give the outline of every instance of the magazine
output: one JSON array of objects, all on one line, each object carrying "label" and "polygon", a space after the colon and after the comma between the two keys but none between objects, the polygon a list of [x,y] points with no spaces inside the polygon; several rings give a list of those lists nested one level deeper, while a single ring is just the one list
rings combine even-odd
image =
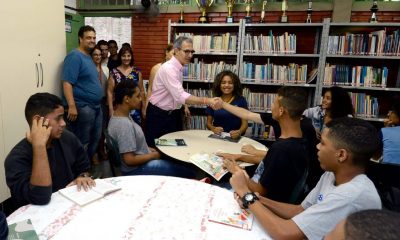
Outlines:
[{"label": "magazine", "polygon": [[39,238],[34,228],[30,219],[28,219],[8,225],[9,232],[8,235],[7,239],[9,240],[13,239],[13,240],[17,239],[26,240],[39,240]]},{"label": "magazine", "polygon": [[210,175],[218,181],[228,172],[227,170],[223,168],[222,163],[223,165],[223,159],[215,154],[199,153],[191,156],[189,160],[194,164]]},{"label": "magazine", "polygon": [[239,141],[241,137],[236,138],[238,139],[233,139],[230,135],[230,134],[226,132],[222,132],[221,134],[211,134],[207,137],[219,139],[232,142],[237,142],[235,143],[239,142]]},{"label": "magazine", "polygon": [[65,197],[81,206],[83,206],[87,204],[102,198],[107,194],[121,189],[121,188],[113,184],[109,183],[104,180],[100,179],[96,179],[95,182],[96,182],[96,186],[92,187],[90,190],[86,191],[82,189],[79,191],[77,190],[77,186],[75,185],[62,189],[59,190],[59,193]]},{"label": "magazine", "polygon": [[217,199],[227,199],[232,198],[232,192],[227,191],[222,194],[214,197],[209,217],[209,221],[218,223],[239,228],[247,230],[251,230],[253,223],[254,215],[247,210],[241,209],[236,201],[229,201],[229,203]]},{"label": "magazine", "polygon": [[184,139],[155,139],[155,145],[158,146],[187,146],[186,141],[185,143]]}]

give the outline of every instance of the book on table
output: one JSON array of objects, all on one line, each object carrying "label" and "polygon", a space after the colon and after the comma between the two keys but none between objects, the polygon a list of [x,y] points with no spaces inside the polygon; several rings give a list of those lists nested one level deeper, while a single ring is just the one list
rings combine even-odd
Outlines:
[{"label": "book on table", "polygon": [[228,202],[220,199],[228,199],[233,198],[232,193],[233,192],[227,191],[214,197],[210,211],[208,219],[209,221],[234,227],[240,228],[246,230],[251,230],[253,224],[254,216],[249,210],[241,209],[237,202],[233,200]]},{"label": "book on table", "polygon": [[9,232],[8,235],[7,239],[9,240],[13,239],[13,240],[17,239],[24,240],[39,240],[39,238],[34,228],[30,219],[25,219],[25,220],[8,225]]},{"label": "book on table", "polygon": [[229,133],[225,132],[221,132],[221,134],[211,134],[207,137],[218,139],[220,139],[226,141],[233,142],[237,142],[235,143],[239,142],[239,141],[241,137],[239,136],[238,138],[234,139],[231,137]]},{"label": "book on table", "polygon": [[197,154],[192,155],[189,160],[194,164],[210,175],[218,181],[228,172],[227,170],[223,168],[223,159],[220,157],[214,154],[201,153],[197,153]]},{"label": "book on table", "polygon": [[109,183],[104,180],[100,179],[95,179],[96,184],[97,185],[93,187],[86,191],[82,188],[79,192],[76,185],[75,185],[68,187],[59,190],[59,193],[68,199],[76,203],[81,206],[83,206],[97,200],[102,198],[106,195],[113,192],[121,189],[121,188],[113,184]]},{"label": "book on table", "polygon": [[155,145],[158,146],[187,146],[186,141],[185,143],[184,139],[155,139]]}]

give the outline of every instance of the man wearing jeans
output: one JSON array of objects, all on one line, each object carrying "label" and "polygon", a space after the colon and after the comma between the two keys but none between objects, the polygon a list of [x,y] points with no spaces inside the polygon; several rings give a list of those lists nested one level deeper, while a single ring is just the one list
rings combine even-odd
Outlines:
[{"label": "man wearing jeans", "polygon": [[90,54],[96,43],[96,34],[94,28],[90,26],[82,26],[78,32],[79,42],[79,47],[71,51],[64,60],[64,66],[62,74],[63,88],[63,103],[66,109],[67,128],[76,135],[83,145],[89,158],[92,159],[95,153],[100,138],[102,126],[102,119],[101,100],[103,95],[103,91],[99,79],[99,75]]}]

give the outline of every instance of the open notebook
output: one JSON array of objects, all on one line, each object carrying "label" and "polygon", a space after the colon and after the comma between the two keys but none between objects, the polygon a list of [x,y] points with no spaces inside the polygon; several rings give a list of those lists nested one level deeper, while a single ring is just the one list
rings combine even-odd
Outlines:
[{"label": "open notebook", "polygon": [[104,180],[100,179],[96,179],[95,182],[96,182],[96,186],[91,188],[90,190],[86,191],[82,189],[79,192],[76,185],[72,186],[62,189],[59,190],[59,193],[65,197],[81,206],[83,206],[104,197],[105,195],[110,193],[121,189],[121,188],[117,186],[107,182]]}]

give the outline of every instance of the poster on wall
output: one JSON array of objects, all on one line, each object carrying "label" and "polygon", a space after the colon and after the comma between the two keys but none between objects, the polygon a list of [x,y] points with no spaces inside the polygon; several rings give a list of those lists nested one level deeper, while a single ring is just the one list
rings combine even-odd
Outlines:
[{"label": "poster on wall", "polygon": [[70,21],[65,21],[65,32],[67,32],[71,33],[72,32],[72,28],[71,23]]}]

